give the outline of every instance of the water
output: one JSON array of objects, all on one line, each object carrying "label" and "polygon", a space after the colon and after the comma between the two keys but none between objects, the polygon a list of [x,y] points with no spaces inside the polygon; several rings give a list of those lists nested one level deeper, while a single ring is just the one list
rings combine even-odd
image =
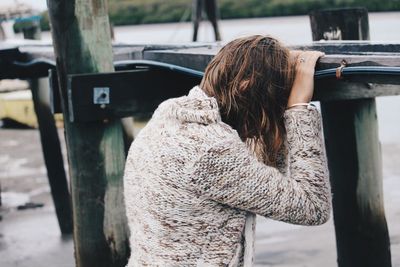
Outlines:
[{"label": "water", "polygon": [[[251,19],[246,19],[224,20],[220,22],[221,32],[223,41],[228,41],[241,36],[252,34],[269,34],[278,38],[289,45],[294,45],[308,43],[312,41],[310,24],[308,16],[291,16],[289,17],[257,18]],[[168,24],[157,24],[130,26],[121,26],[115,28],[115,38],[117,42],[140,43],[175,43],[190,42],[192,33],[192,27],[191,23],[170,23]],[[386,12],[384,13],[370,13],[369,15],[371,40],[394,41],[400,41],[400,12]],[[213,41],[213,35],[210,23],[204,23],[200,26],[199,33],[199,41],[209,42]]]}]

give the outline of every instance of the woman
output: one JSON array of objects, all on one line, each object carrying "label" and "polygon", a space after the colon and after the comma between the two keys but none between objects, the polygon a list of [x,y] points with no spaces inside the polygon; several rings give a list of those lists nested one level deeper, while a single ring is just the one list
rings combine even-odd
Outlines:
[{"label": "woman", "polygon": [[315,64],[324,53],[313,51],[290,51],[273,38],[259,35],[235,40],[224,46],[207,67],[202,83],[190,90],[187,96],[167,100],[159,106],[145,128],[143,128],[131,146],[126,165],[124,183],[126,209],[131,235],[130,242],[132,251],[128,266],[251,266],[253,258],[255,214],[290,223],[306,225],[318,225],[327,221],[330,213],[331,198],[325,152],[322,134],[320,113],[310,102],[313,92],[313,79]]}]

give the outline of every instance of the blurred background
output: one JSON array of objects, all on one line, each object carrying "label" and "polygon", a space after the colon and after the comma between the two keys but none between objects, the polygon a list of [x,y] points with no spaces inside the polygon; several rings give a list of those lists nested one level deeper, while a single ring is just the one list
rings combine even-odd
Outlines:
[{"label": "blurred background", "polygon": [[[65,267],[74,266],[73,242],[71,237],[61,237],[52,201],[42,154],[37,124],[28,83],[22,80],[0,80],[0,180],[1,184],[0,243],[0,267],[28,266],[56,266]],[[400,0],[229,0],[218,0],[218,5],[220,38],[223,43],[238,37],[251,34],[271,34],[290,46],[312,43],[311,29],[308,14],[311,10],[328,8],[365,7],[369,10],[370,40],[382,43],[400,43]],[[191,42],[193,38],[193,2],[189,0],[109,0],[109,15],[114,35],[113,43],[158,44],[178,44]],[[337,266],[333,219],[323,226],[313,227],[302,227],[276,222],[258,217],[255,266],[268,266],[291,267],[297,266],[324,267]],[[377,97],[379,131],[383,160],[383,173],[384,201],[390,236],[393,266],[400,266],[400,149],[400,96]],[[48,16],[45,0],[0,0],[0,36],[3,44],[19,42],[24,43],[23,29],[28,21],[22,18],[36,18],[40,23],[42,43],[52,43]],[[205,19],[199,26],[197,40],[201,42],[215,42],[215,37],[212,25]],[[56,117],[57,127],[65,162],[65,169],[68,170],[63,129],[62,117]],[[143,124],[136,124],[135,131],[139,131]]]}]

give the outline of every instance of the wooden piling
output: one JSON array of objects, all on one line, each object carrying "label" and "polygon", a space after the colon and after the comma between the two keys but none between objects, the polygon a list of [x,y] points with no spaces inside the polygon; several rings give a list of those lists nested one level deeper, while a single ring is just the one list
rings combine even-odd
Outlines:
[{"label": "wooden piling", "polygon": [[215,38],[216,42],[221,40],[221,35],[219,30],[218,21],[219,18],[218,13],[217,1],[215,0],[193,0],[192,3],[193,7],[192,8],[193,33],[193,38],[191,39],[195,42],[196,42],[198,38],[198,31],[200,23],[202,20],[203,12],[204,10],[207,16],[207,17],[211,24],[213,28]]},{"label": "wooden piling", "polygon": [[310,14],[310,18],[312,33],[313,41],[324,40],[369,40],[370,38],[369,29],[368,12],[366,8],[348,8],[342,9],[328,9],[317,11],[312,11]]},{"label": "wooden piling", "polygon": [[192,14],[193,30],[193,34],[192,41],[195,42],[197,41],[198,37],[198,31],[200,23],[202,19],[203,5],[203,0],[192,0]]},{"label": "wooden piling", "polygon": [[123,197],[123,184],[122,180],[125,160],[122,128],[120,120],[114,120],[85,123],[71,123],[68,119],[67,90],[68,74],[106,72],[114,71],[113,62],[110,29],[106,5],[106,0],[89,1],[81,0],[47,0],[50,18],[63,108],[68,154],[70,166],[74,227],[74,238],[76,265],[80,267],[117,267],[126,265],[129,254],[128,232]]},{"label": "wooden piling", "polygon": [[32,20],[32,21],[26,22],[22,30],[24,38],[24,39],[35,40],[40,40],[41,38],[40,20]]},{"label": "wooden piling", "polygon": [[217,0],[204,0],[205,2],[205,9],[207,16],[207,17],[211,24],[213,28],[215,39],[215,41],[220,41],[221,39],[221,35],[219,29],[218,23],[219,17],[219,12],[217,4]]},{"label": "wooden piling", "polygon": [[32,93],[32,97],[35,111],[38,122],[40,136],[43,154],[47,172],[49,183],[57,217],[61,232],[63,235],[72,234],[73,225],[72,218],[72,213],[71,200],[64,165],[60,142],[53,114],[51,112],[49,105],[49,93],[48,82],[46,78],[42,78],[29,81]]},{"label": "wooden piling", "polygon": [[[321,106],[328,162],[333,193],[333,208],[336,237],[338,263],[339,267],[391,267],[391,261],[390,244],[383,203],[381,150],[378,135],[378,126],[375,99],[366,97],[364,99],[321,102]],[[344,40],[369,40],[368,17],[366,9],[345,9],[343,10],[331,10],[315,11],[310,14],[313,40],[329,39]]]},{"label": "wooden piling", "polygon": [[[48,78],[41,78],[39,79],[34,79],[29,81],[32,94],[32,98],[38,123],[42,149],[47,172],[48,179],[58,221],[61,232],[63,235],[72,234],[73,225],[72,218],[72,212],[71,201],[68,186],[67,177],[65,172],[64,165],[60,142],[54,118],[50,108],[49,89]],[[38,21],[34,21],[23,30],[25,39],[41,39],[41,31]]]}]

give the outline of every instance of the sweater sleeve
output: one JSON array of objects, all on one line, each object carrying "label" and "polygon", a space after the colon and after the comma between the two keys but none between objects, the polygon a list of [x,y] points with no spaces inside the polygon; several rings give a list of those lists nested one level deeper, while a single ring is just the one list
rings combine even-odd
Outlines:
[{"label": "sweater sleeve", "polygon": [[295,224],[310,225],[322,224],[329,219],[331,204],[331,197],[326,155],[322,133],[321,116],[319,112],[313,105],[305,109],[290,109],[285,111],[284,118],[287,131],[288,173],[283,173],[277,168],[260,163],[240,139],[234,138],[221,141],[207,150],[195,163],[192,170],[191,180],[194,184],[195,191],[200,196],[233,207],[249,211],[270,218]]}]

